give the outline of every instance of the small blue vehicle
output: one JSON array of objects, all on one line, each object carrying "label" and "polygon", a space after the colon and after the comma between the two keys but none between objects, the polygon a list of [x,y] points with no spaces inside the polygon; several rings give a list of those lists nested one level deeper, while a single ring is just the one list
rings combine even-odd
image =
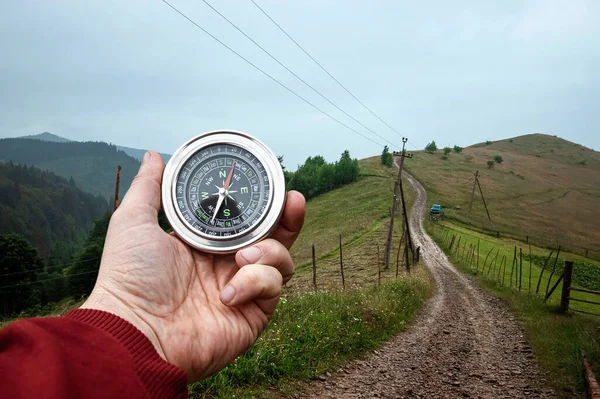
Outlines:
[{"label": "small blue vehicle", "polygon": [[429,219],[432,221],[436,221],[439,219],[443,219],[444,217],[444,213],[440,204],[433,204],[430,209]]}]

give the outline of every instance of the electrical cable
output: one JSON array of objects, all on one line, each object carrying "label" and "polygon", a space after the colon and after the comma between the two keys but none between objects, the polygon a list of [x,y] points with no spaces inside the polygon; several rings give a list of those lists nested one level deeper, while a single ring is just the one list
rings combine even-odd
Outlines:
[{"label": "electrical cable", "polygon": [[160,0],[180,15],[217,42],[251,66],[276,83],[315,109],[347,129],[355,133],[381,147],[385,147],[382,144],[361,133],[332,116],[303,97],[253,63],[229,46],[205,29],[181,11],[167,1],[165,0]]},{"label": "electrical cable", "polygon": [[374,131],[355,118],[337,105],[306,81],[289,68],[262,46],[240,28],[214,7],[206,0],[201,0],[217,14],[260,49],[272,59],[296,78],[338,110],[370,132],[391,145],[394,146],[396,145]]},{"label": "electrical cable", "polygon": [[278,28],[299,48],[320,68],[333,80],[360,104],[369,112],[373,115],[389,128],[397,134],[402,137],[402,135],[378,115],[367,106],[359,99],[337,79],[324,67],[306,50],[294,39],[263,9],[253,0],[249,0]]},{"label": "electrical cable", "polygon": [[[73,265],[79,262],[80,261],[74,261],[72,262],[63,264],[53,265],[49,265],[24,271],[10,273],[4,274],[0,274],[0,278],[10,276],[29,273],[47,269],[48,267],[53,268],[57,268],[64,269],[65,267]],[[101,258],[101,257],[98,258],[88,259],[83,262],[86,262],[94,261],[102,259]]]},{"label": "electrical cable", "polygon": [[5,286],[0,286],[0,290],[7,288],[11,288],[20,286],[24,286],[29,285],[51,281],[78,276],[94,273],[98,273],[97,269],[93,271],[84,272],[76,274],[62,276],[46,279],[16,284],[9,285]]}]

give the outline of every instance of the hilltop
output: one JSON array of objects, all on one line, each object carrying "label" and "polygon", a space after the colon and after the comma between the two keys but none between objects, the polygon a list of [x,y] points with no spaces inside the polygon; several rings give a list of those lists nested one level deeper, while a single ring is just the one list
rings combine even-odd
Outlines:
[{"label": "hilltop", "polygon": [[[20,137],[18,138],[33,139],[51,142],[71,142],[75,141],[48,132],[44,132],[36,135],[31,135]],[[140,149],[128,147],[117,145],[117,150],[125,152],[128,155],[140,161],[147,150],[148,149]],[[165,162],[166,164],[171,156],[171,154],[161,153],[160,154]]]},{"label": "hilltop", "polygon": [[114,195],[115,178],[117,167],[122,165],[121,184],[121,197],[126,192],[139,168],[140,162],[119,150],[115,146],[102,142],[77,142],[73,141],[63,142],[21,138],[0,139],[0,161],[11,161],[16,164],[23,164],[52,172],[66,179],[73,178],[79,188],[94,195],[100,195],[108,199]]},{"label": "hilltop", "polygon": [[[531,241],[541,245],[554,247],[559,244],[572,251],[583,253],[587,249],[596,256],[600,256],[600,214],[598,207],[600,200],[600,153],[575,143],[553,136],[541,134],[530,134],[500,141],[479,143],[466,148],[460,153],[452,152],[444,161],[441,148],[433,155],[420,150],[414,153],[414,158],[404,163],[407,170],[419,180],[427,190],[430,202],[443,204],[448,217],[457,221],[481,229],[516,237],[523,240],[528,236]],[[491,223],[487,218],[480,195],[476,189],[471,213],[469,207],[475,170],[479,170],[481,186],[491,215]],[[495,162],[490,169],[486,163],[498,155],[503,159],[502,163]]]}]

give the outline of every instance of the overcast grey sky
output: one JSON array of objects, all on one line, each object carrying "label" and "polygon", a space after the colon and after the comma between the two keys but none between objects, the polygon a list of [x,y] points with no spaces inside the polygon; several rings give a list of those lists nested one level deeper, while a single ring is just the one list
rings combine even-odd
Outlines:
[{"label": "overcast grey sky", "polygon": [[[463,145],[537,132],[553,134],[598,150],[600,146],[600,0],[482,1],[408,1],[256,0],[272,17],[358,97],[419,149],[433,139],[440,145]],[[126,146],[172,152],[193,134],[220,128],[245,130],[261,138],[293,168],[310,155],[321,154],[334,161],[345,148],[360,158],[381,153],[381,148],[328,119],[243,62],[158,0],[49,1],[3,0],[0,4],[0,137],[11,137],[48,131],[74,140],[102,140]],[[249,0],[209,0],[213,5],[288,66],[342,108],[391,142],[399,142],[401,138],[362,108],[285,37]],[[199,0],[168,0],[195,21],[294,90],[355,129],[383,143],[302,85]]]}]

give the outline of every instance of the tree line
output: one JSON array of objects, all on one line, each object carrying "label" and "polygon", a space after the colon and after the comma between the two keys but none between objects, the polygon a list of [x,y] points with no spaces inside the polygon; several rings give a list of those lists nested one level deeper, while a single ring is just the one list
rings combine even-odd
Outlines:
[{"label": "tree line", "polygon": [[[360,173],[358,160],[351,158],[349,151],[345,150],[342,154],[339,160],[330,164],[320,155],[308,157],[304,163],[294,172],[290,172],[284,169],[287,190],[295,190],[301,192],[305,197],[308,200],[339,187],[357,181]],[[284,159],[280,157],[280,163]]]}]

